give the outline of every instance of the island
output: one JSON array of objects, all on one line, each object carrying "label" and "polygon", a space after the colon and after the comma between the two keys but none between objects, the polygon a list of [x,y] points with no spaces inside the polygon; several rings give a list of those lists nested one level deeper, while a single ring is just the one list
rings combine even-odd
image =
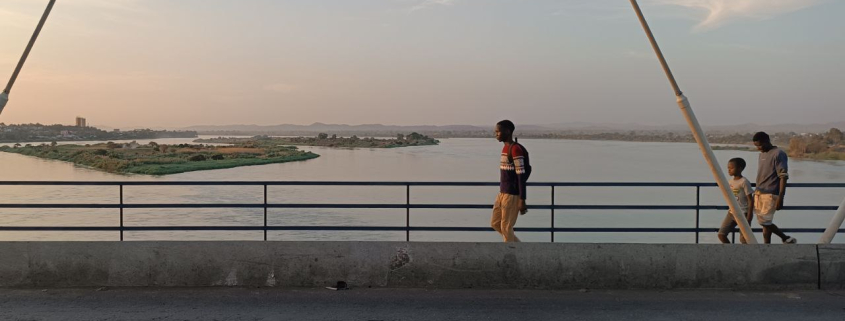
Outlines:
[{"label": "island", "polygon": [[143,145],[133,142],[125,144],[106,143],[79,145],[74,144],[60,145],[56,143],[35,145],[27,144],[23,146],[19,143],[12,146],[1,146],[0,151],[54,160],[70,162],[78,165],[112,173],[131,174],[164,175],[203,170],[232,168],[236,167],[309,160],[320,156],[314,153],[300,150],[292,146],[282,146],[274,144],[254,141],[226,146],[213,146],[198,144],[163,145],[152,142]]},{"label": "island", "polygon": [[219,144],[249,144],[272,145],[303,146],[319,146],[341,148],[392,148],[416,146],[436,145],[439,144],[439,140],[415,132],[407,135],[399,134],[394,138],[383,139],[370,137],[368,138],[360,138],[354,135],[346,138],[335,135],[330,136],[325,133],[320,133],[314,137],[276,137],[261,135],[247,138],[223,137],[193,140],[194,143]]}]

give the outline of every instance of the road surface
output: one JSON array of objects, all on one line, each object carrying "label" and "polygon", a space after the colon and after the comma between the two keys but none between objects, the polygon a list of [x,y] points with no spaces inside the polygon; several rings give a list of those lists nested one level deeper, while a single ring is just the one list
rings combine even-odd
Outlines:
[{"label": "road surface", "polygon": [[579,291],[443,289],[375,289],[355,288],[344,291],[321,289],[233,288],[94,288],[88,289],[0,289],[0,320],[337,320],[637,320],[819,320],[845,320],[845,292],[817,291],[755,292],[747,291],[630,291],[584,290]]}]

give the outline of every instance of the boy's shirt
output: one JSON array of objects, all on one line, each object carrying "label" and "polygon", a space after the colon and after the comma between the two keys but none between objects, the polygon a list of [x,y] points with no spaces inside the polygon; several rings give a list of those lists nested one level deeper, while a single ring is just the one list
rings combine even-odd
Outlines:
[{"label": "boy's shirt", "polygon": [[730,187],[733,193],[736,198],[741,210],[743,216],[748,212],[748,200],[747,196],[754,193],[753,192],[750,181],[744,177],[738,178],[740,179],[732,178],[729,182]]},{"label": "boy's shirt", "polygon": [[[500,164],[500,192],[502,193],[521,196],[522,200],[526,198],[526,193],[525,180],[523,176],[525,173],[525,153],[521,146],[515,143],[513,144],[506,144],[502,150]],[[511,146],[511,156],[513,159],[513,163],[509,162],[508,157],[508,146]]]}]

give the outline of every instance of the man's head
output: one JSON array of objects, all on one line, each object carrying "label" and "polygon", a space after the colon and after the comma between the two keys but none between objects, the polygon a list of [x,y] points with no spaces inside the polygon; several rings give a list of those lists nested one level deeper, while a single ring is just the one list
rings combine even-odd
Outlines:
[{"label": "man's head", "polygon": [[746,162],[741,158],[733,158],[731,159],[730,159],[727,166],[728,168],[728,174],[732,176],[741,176],[743,171],[746,167]]},{"label": "man's head", "polygon": [[502,120],[496,124],[495,133],[496,138],[499,142],[503,142],[508,141],[512,139],[513,131],[515,130],[515,126],[512,121],[506,120]]},{"label": "man's head", "polygon": [[769,135],[764,132],[758,132],[756,133],[755,133],[752,139],[754,144],[759,151],[768,151],[772,146]]}]

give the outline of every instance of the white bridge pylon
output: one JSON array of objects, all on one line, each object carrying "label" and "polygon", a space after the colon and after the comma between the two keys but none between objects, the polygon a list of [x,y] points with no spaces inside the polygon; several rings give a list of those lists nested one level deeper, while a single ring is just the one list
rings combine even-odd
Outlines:
[{"label": "white bridge pylon", "polygon": [[741,233],[750,245],[758,243],[743,213],[741,213],[739,205],[729,186],[728,182],[696,117],[688,100],[680,89],[654,37],[636,0],[630,0],[630,1],[666,75],[673,89],[677,99],[677,103],[690,128],[694,137],[700,148],[721,191],[724,198],[732,212],[735,220],[738,224]]},{"label": "white bridge pylon", "polygon": [[11,90],[38,36],[51,10],[55,3],[55,0],[50,0],[34,32],[27,46],[14,71],[9,81],[4,89],[0,94],[0,114],[1,114],[8,101]]}]

